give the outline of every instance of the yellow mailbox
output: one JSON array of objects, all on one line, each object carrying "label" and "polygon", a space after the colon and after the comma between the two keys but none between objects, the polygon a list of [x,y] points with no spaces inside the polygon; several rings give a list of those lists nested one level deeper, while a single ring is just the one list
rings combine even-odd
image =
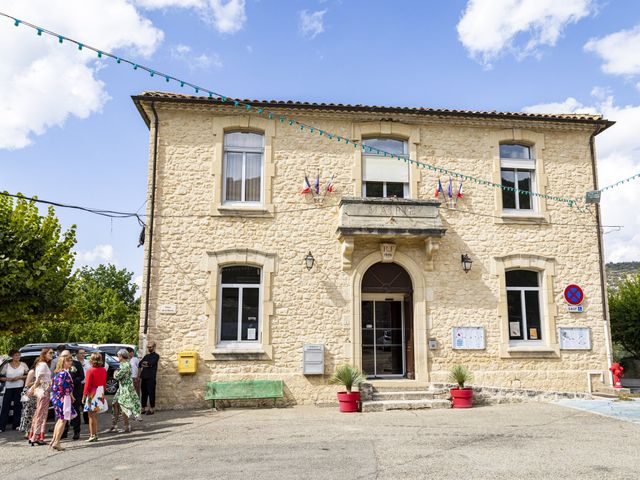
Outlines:
[{"label": "yellow mailbox", "polygon": [[197,369],[197,352],[193,351],[184,351],[178,353],[178,372],[181,374],[192,374],[196,373]]}]

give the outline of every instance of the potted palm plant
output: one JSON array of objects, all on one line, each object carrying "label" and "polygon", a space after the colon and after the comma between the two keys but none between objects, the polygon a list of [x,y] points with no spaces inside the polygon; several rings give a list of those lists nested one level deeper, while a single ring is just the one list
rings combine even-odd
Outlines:
[{"label": "potted palm plant", "polygon": [[343,385],[346,391],[338,392],[337,395],[340,407],[340,412],[358,412],[360,401],[360,391],[352,391],[353,387],[358,387],[365,379],[365,374],[355,367],[349,364],[345,364],[336,368],[333,374],[329,380],[329,384]]},{"label": "potted palm plant", "polygon": [[464,387],[465,383],[472,381],[473,377],[470,371],[464,365],[456,365],[451,370],[449,376],[449,381],[458,385],[458,388],[451,388],[450,392],[452,399],[452,404],[453,408],[472,408],[473,392],[471,387]]}]

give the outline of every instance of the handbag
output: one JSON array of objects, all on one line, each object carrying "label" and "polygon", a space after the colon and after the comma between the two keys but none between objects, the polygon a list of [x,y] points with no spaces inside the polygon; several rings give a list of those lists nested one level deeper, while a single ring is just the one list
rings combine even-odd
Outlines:
[{"label": "handbag", "polygon": [[43,398],[45,394],[45,389],[42,387],[37,387],[36,389],[35,387],[34,393],[37,399],[39,400]]}]

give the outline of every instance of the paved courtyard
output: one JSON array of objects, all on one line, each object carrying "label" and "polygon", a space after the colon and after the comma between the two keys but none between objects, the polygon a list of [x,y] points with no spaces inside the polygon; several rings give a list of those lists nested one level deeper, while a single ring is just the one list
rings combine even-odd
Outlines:
[{"label": "paved courtyard", "polygon": [[[340,414],[333,408],[302,407],[267,409],[231,409],[219,412],[202,411],[160,412],[135,425],[136,430],[129,434],[102,434],[98,444],[64,441],[66,452],[53,452],[45,447],[29,447],[16,431],[0,435],[0,479],[75,478],[118,479],[283,479],[456,478],[527,479],[532,478],[637,479],[640,474],[640,425],[553,404],[532,403],[473,408],[469,410],[397,411],[362,414]],[[102,416],[103,428],[108,419]]]}]

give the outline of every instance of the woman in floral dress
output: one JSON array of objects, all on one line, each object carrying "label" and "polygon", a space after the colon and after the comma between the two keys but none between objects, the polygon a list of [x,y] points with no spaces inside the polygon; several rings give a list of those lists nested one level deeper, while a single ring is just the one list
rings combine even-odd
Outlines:
[{"label": "woman in floral dress", "polygon": [[21,399],[27,400],[22,402],[22,411],[20,425],[18,428],[19,431],[25,432],[25,436],[27,436],[30,429],[34,413],[35,413],[37,403],[37,399],[34,393],[34,389],[32,388],[35,382],[35,368],[32,368],[28,373]]},{"label": "woman in floral dress", "polygon": [[53,438],[49,446],[53,449],[62,451],[65,449],[60,446],[60,442],[65,426],[66,422],[76,417],[77,413],[73,407],[73,396],[74,384],[69,371],[72,365],[72,359],[71,355],[67,353],[60,356],[58,359],[53,379],[51,391],[51,400],[57,421],[54,428]]},{"label": "woman in floral dress", "polygon": [[106,371],[102,366],[102,356],[98,351],[91,354],[89,362],[91,366],[86,373],[82,402],[84,405],[84,410],[88,415],[90,436],[87,442],[97,442],[98,438],[98,414],[108,411],[108,405],[104,393],[106,389]]},{"label": "woman in floral dress", "polygon": [[[114,373],[114,377],[119,383],[118,390],[113,399],[113,403],[118,405],[119,412],[122,414],[124,426],[119,432],[130,432],[131,428],[129,422],[130,418],[139,419],[141,411],[140,401],[135,391],[132,376],[132,368],[129,362],[129,354],[125,348],[118,351],[118,359],[120,363],[120,368]],[[113,426],[116,426],[118,421],[118,414],[114,414]]]}]

